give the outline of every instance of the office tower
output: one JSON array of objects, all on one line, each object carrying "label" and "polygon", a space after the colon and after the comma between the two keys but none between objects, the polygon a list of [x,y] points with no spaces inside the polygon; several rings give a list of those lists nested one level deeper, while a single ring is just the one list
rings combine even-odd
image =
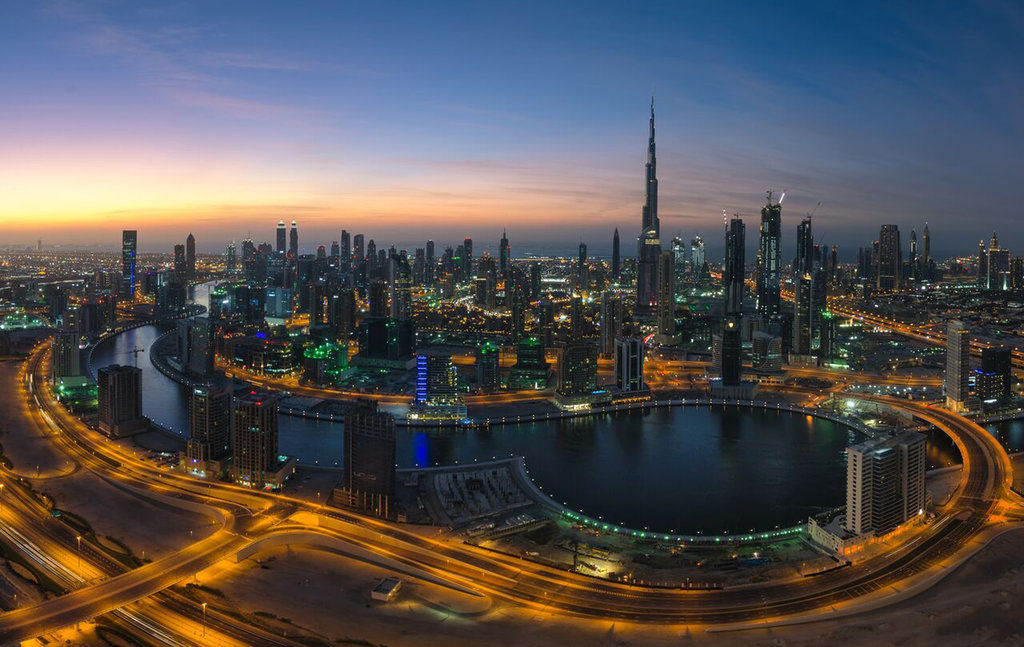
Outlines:
[{"label": "office tower", "polygon": [[1010,269],[1010,276],[1011,286],[1013,290],[1024,290],[1024,257],[1017,256],[1011,260]]},{"label": "office tower", "polygon": [[742,311],[745,267],[745,226],[740,217],[734,216],[729,222],[726,230],[725,251],[725,263],[722,275],[723,284],[725,291],[725,298],[726,314],[731,315],[740,315]]},{"label": "office tower", "polygon": [[988,252],[987,273],[987,289],[992,290],[1006,290],[1010,289],[1010,262],[1009,249],[1000,248],[997,237],[996,232],[993,232]]},{"label": "office tower", "polygon": [[499,349],[497,345],[489,341],[484,341],[475,348],[475,367],[477,386],[482,392],[492,392],[500,389],[500,374]]},{"label": "office tower", "polygon": [[977,273],[977,279],[978,287],[982,289],[987,289],[988,285],[988,255],[985,249],[984,240],[978,242]]},{"label": "office tower", "polygon": [[706,261],[705,244],[701,236],[697,235],[691,240],[690,253],[690,263],[695,273],[702,269]]},{"label": "office tower", "polygon": [[510,254],[510,249],[509,242],[506,231],[504,229],[499,244],[499,273],[503,276],[507,276],[509,268]]},{"label": "office tower", "polygon": [[657,307],[658,311],[658,331],[656,339],[660,345],[672,345],[676,344],[675,299],[675,279],[674,256],[673,251],[665,250],[660,254],[659,266]]},{"label": "office tower", "polygon": [[205,377],[213,372],[214,364],[214,328],[207,317],[196,317],[177,321],[177,349],[182,371],[192,377]]},{"label": "office tower", "polygon": [[587,288],[589,283],[588,277],[587,256],[587,245],[581,242],[578,248],[578,255],[576,269],[576,285],[578,289],[582,290]]},{"label": "office tower", "polygon": [[232,242],[226,247],[226,268],[228,272],[234,272],[237,267],[237,253],[235,244]]},{"label": "office tower", "polygon": [[340,236],[340,246],[339,250],[340,266],[343,271],[349,270],[351,266],[352,257],[351,238],[350,233],[346,230],[342,229]]},{"label": "office tower", "polygon": [[734,316],[728,316],[724,322],[720,338],[721,350],[721,376],[723,386],[736,386],[740,384],[742,375],[742,344],[740,327],[738,318]]},{"label": "office tower", "polygon": [[570,330],[569,337],[571,342],[578,342],[584,337],[586,328],[584,315],[582,298],[578,296],[573,296],[570,301]]},{"label": "office tower", "polygon": [[278,412],[281,396],[275,393],[251,390],[234,398],[232,421],[232,479],[238,484],[261,489],[272,483],[278,466]]},{"label": "office tower", "polygon": [[813,267],[813,245],[812,222],[811,218],[807,217],[800,222],[797,228],[797,245],[794,274],[799,275],[805,273],[809,273]]},{"label": "office tower", "polygon": [[435,283],[436,269],[435,246],[433,239],[426,242],[425,253],[425,270],[424,275],[426,285],[431,286]]},{"label": "office tower", "polygon": [[970,341],[969,332],[963,322],[956,320],[951,320],[947,326],[945,388],[946,406],[955,411],[963,411],[968,395],[968,377],[970,365]]},{"label": "office tower", "polygon": [[60,378],[77,377],[83,374],[81,366],[81,352],[79,346],[79,337],[77,333],[63,330],[59,330],[54,335],[52,345],[51,380],[55,381]]},{"label": "office tower", "polygon": [[603,292],[601,307],[601,354],[605,357],[612,357],[615,350],[615,339],[621,336],[624,316],[624,311],[621,297],[617,294],[610,291]]},{"label": "office tower", "polygon": [[363,266],[365,259],[364,236],[363,234],[355,234],[353,237],[353,246],[352,255],[354,264],[356,268],[360,268]]},{"label": "office tower", "polygon": [[466,237],[462,245],[461,266],[460,270],[461,272],[462,280],[469,280],[473,275],[473,242],[470,237]]},{"label": "office tower", "polygon": [[186,239],[185,252],[185,275],[187,279],[191,280],[196,277],[196,255],[195,238],[193,234],[189,233]]},{"label": "office tower", "polygon": [[752,337],[752,365],[755,371],[764,372],[778,372],[782,370],[782,339],[778,336],[762,331],[755,331]]},{"label": "office tower", "polygon": [[344,506],[369,512],[384,518],[391,517],[395,484],[396,435],[394,418],[389,414],[378,411],[376,401],[361,400],[346,408],[344,428],[344,474],[342,487],[335,491],[335,501]]},{"label": "office tower", "polygon": [[652,97],[650,114],[648,152],[645,167],[645,198],[642,210],[642,219],[640,235],[638,239],[637,270],[637,315],[647,316],[654,312],[657,298],[657,287],[658,265],[660,254],[660,221],[658,217],[658,185],[656,169],[656,151],[653,99]]},{"label": "office tower", "polygon": [[781,269],[781,201],[773,204],[771,189],[767,193],[767,201],[761,212],[761,224],[759,234],[759,251],[757,259],[756,294],[756,309],[764,322],[780,312]]},{"label": "office tower", "polygon": [[976,393],[983,402],[989,403],[1008,398],[1011,394],[1012,372],[1011,349],[1005,346],[993,348],[982,348],[980,368],[976,370],[975,375]]},{"label": "office tower", "polygon": [[542,284],[541,267],[539,262],[533,261],[530,265],[529,292],[529,299],[539,299],[542,294]]},{"label": "office tower", "polygon": [[537,309],[537,327],[540,344],[547,349],[553,345],[554,329],[554,314],[555,310],[553,302],[549,298],[545,297],[538,302]]},{"label": "office tower", "polygon": [[671,246],[671,250],[674,260],[675,283],[676,289],[684,285],[688,258],[688,250],[685,241],[679,236],[672,238]]},{"label": "office tower", "polygon": [[173,250],[173,261],[175,278],[180,282],[184,281],[186,277],[186,267],[185,246],[180,244],[175,244]]},{"label": "office tower", "polygon": [[276,252],[283,256],[287,253],[287,229],[284,220],[280,220],[277,225],[276,234]]},{"label": "office tower", "polygon": [[407,256],[403,255],[391,255],[389,266],[389,277],[390,315],[392,319],[411,319],[411,300],[412,278]]},{"label": "office tower", "polygon": [[621,271],[620,250],[620,237],[618,229],[615,227],[613,238],[611,269],[611,275],[613,279],[619,279]]},{"label": "office tower", "polygon": [[918,250],[918,245],[916,229],[912,229],[910,234],[907,264],[908,273],[904,274],[915,281],[919,279]]},{"label": "office tower", "polygon": [[506,297],[508,301],[510,312],[511,336],[513,341],[517,342],[525,336],[526,312],[527,301],[526,292],[526,279],[522,269],[512,266],[506,282]]},{"label": "office tower", "polygon": [[616,338],[614,342],[614,369],[616,380],[616,388],[622,392],[634,392],[646,390],[643,374],[644,348],[642,340],[635,338]]},{"label": "office tower", "polygon": [[122,285],[124,289],[124,295],[130,299],[134,298],[137,286],[136,281],[137,241],[137,230],[123,230],[122,235]]},{"label": "office tower", "polygon": [[466,418],[466,408],[459,390],[457,367],[453,364],[451,355],[440,351],[421,352],[416,359],[416,376],[415,397],[409,412],[410,420],[445,420]]},{"label": "office tower", "polygon": [[856,535],[872,534],[876,537],[882,536],[908,521],[923,515],[925,503],[926,440],[924,435],[914,432],[907,432],[894,437],[884,436],[847,448],[847,493],[845,530]]},{"label": "office tower", "polygon": [[381,318],[389,316],[388,295],[388,284],[382,279],[375,279],[370,282],[368,287],[369,313],[369,317],[379,317]]},{"label": "office tower", "polygon": [[822,318],[827,309],[827,292],[828,288],[827,271],[821,267],[817,267],[810,272],[800,274],[794,278],[793,289],[794,293],[792,337],[792,354],[803,357],[819,356],[822,348]]},{"label": "office tower", "polygon": [[296,221],[292,220],[289,235],[289,255],[294,258],[298,258],[298,234]]},{"label": "office tower", "polygon": [[927,222],[926,221],[922,236],[922,262],[925,266],[929,265],[931,260],[930,247],[930,230]]},{"label": "office tower", "polygon": [[365,317],[358,328],[359,342],[359,352],[355,359],[356,365],[369,367],[407,370],[414,365],[412,354],[415,342],[415,327],[411,320],[396,320],[384,317]]},{"label": "office tower", "polygon": [[190,432],[186,447],[186,470],[206,473],[210,461],[222,461],[231,454],[231,389],[226,385],[204,384],[190,390],[188,415]]},{"label": "office tower", "polygon": [[101,431],[114,438],[144,430],[149,423],[142,413],[141,370],[135,367],[114,364],[97,370],[98,408],[98,425]]},{"label": "office tower", "polygon": [[594,390],[596,382],[596,354],[591,344],[571,342],[558,350],[558,373],[559,383],[557,393],[565,396],[576,396],[589,394]]},{"label": "office tower", "polygon": [[891,291],[900,289],[903,283],[902,276],[902,256],[899,229],[897,225],[887,224],[881,226],[879,241],[877,288],[881,291]]},{"label": "office tower", "polygon": [[345,287],[340,289],[330,296],[328,311],[328,324],[333,332],[335,338],[347,350],[347,344],[355,330],[357,308],[355,292],[352,288]]},{"label": "office tower", "polygon": [[377,278],[378,273],[377,268],[377,248],[374,240],[370,239],[367,243],[366,248],[366,272],[367,278]]}]

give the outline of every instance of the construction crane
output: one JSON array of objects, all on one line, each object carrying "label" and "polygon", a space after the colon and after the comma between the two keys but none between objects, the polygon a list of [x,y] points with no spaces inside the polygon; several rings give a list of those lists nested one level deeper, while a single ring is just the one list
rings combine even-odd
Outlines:
[{"label": "construction crane", "polygon": [[133,366],[137,367],[137,357],[140,352],[145,352],[145,348],[136,347],[127,351],[133,355]]}]

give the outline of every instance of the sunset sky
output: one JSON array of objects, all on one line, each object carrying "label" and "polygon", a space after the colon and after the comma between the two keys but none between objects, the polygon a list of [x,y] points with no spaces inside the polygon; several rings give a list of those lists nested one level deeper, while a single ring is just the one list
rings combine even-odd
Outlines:
[{"label": "sunset sky", "polygon": [[6,2],[0,4],[0,218],[6,243],[117,244],[120,228],[138,228],[142,251],[164,251],[192,230],[202,252],[218,251],[231,239],[271,240],[277,219],[299,220],[303,251],[337,239],[341,228],[365,233],[381,244],[413,245],[430,236],[442,245],[468,235],[493,248],[505,226],[517,252],[573,247],[582,239],[603,254],[617,225],[627,246],[639,227],[648,102],[656,94],[662,234],[702,235],[719,250],[723,210],[747,216],[751,243],[765,188],[787,189],[783,225],[788,245],[799,218],[821,201],[815,224],[818,239],[840,245],[846,258],[875,237],[883,221],[919,231],[928,220],[938,253],[968,252],[994,229],[1015,252],[1024,251],[1021,190],[1024,181],[1024,10],[1019,3],[792,3],[783,10],[770,3],[693,3],[95,2]]}]

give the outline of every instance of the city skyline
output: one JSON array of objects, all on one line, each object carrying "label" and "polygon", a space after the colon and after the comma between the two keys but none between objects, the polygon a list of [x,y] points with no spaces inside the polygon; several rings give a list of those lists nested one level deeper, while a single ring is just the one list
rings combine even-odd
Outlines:
[{"label": "city skyline", "polygon": [[[723,210],[754,219],[765,189],[787,190],[782,237],[820,201],[815,230],[826,244],[837,243],[844,258],[874,238],[878,223],[893,222],[905,229],[931,223],[937,255],[968,254],[975,230],[1001,230],[1008,246],[1020,246],[1009,209],[1021,171],[1002,163],[1020,143],[1020,120],[1013,100],[1019,12],[1004,10],[916,12],[889,8],[859,16],[814,9],[736,11],[727,15],[663,6],[628,13],[611,8],[591,15],[565,8],[549,9],[524,41],[517,37],[531,14],[483,8],[461,17],[444,8],[426,16],[410,9],[390,17],[378,43],[358,34],[350,24],[382,24],[383,17],[371,8],[314,7],[312,16],[290,16],[261,5],[249,11],[139,8],[126,6],[48,4],[12,13],[5,47],[34,63],[6,74],[15,99],[0,111],[11,153],[0,160],[5,193],[0,220],[18,244],[99,244],[128,226],[141,230],[140,252],[161,251],[191,230],[204,254],[249,234],[259,242],[278,219],[297,220],[307,239],[329,244],[341,227],[404,244],[419,240],[496,239],[507,226],[517,253],[530,244],[554,241],[569,250],[582,238],[601,256],[615,226],[634,239],[642,205],[644,110],[651,94],[658,96],[662,236],[702,234],[715,250]],[[767,48],[757,40],[765,30],[775,36]],[[464,56],[468,50],[488,53],[480,61]],[[268,18],[278,20],[278,30],[259,26]],[[845,51],[857,43],[859,58]]]}]

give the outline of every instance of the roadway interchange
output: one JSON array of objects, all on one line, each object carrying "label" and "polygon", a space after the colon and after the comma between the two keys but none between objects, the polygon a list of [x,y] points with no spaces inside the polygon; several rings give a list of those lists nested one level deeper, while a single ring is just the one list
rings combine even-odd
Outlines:
[{"label": "roadway interchange", "polygon": [[[513,557],[501,555],[399,525],[281,495],[253,491],[224,483],[203,481],[155,467],[84,426],[53,400],[45,381],[45,347],[40,347],[26,360],[27,382],[32,404],[53,429],[55,441],[87,469],[150,497],[209,507],[223,518],[224,528],[176,553],[132,570],[97,575],[64,596],[0,615],[0,643],[24,639],[123,608],[132,609],[142,600],[165,604],[164,591],[221,559],[228,558],[249,545],[286,536],[291,544],[337,541],[407,566],[411,570],[487,596],[542,611],[606,619],[697,625],[767,622],[880,600],[892,594],[891,589],[919,583],[949,568],[971,553],[972,539],[997,522],[996,507],[1009,505],[1010,464],[1006,454],[990,434],[965,418],[932,406],[882,398],[871,398],[904,410],[950,434],[964,458],[963,483],[935,522],[913,542],[895,546],[887,553],[812,577],[753,586],[706,590],[688,590],[624,584],[567,572]],[[54,538],[54,543],[37,543],[47,557],[67,562],[69,543]],[[222,630],[244,643],[244,628],[225,622]],[[273,637],[254,635],[249,644],[277,643]]]}]

